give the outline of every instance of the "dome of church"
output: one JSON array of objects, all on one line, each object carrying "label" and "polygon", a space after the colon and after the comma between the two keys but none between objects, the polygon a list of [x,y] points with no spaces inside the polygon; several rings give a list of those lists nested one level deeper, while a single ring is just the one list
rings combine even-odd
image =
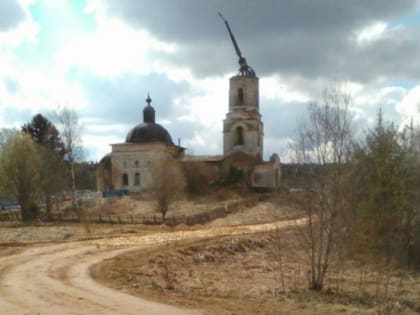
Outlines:
[{"label": "dome of church", "polygon": [[146,100],[147,104],[143,111],[143,123],[139,124],[132,129],[130,131],[127,135],[126,140],[127,143],[136,143],[159,142],[163,142],[169,144],[173,144],[172,138],[167,130],[163,127],[155,122],[155,112],[154,108],[150,105],[152,100],[149,95]]},{"label": "dome of church", "polygon": [[109,153],[104,156],[102,158],[99,162],[99,164],[103,164],[110,163],[111,161],[111,154]]},{"label": "dome of church", "polygon": [[165,128],[160,125],[156,123],[149,123],[145,122],[140,124],[136,126],[127,134],[126,141],[128,143],[138,143],[155,142],[155,141],[168,143],[169,144],[173,144],[172,139],[169,133]]}]

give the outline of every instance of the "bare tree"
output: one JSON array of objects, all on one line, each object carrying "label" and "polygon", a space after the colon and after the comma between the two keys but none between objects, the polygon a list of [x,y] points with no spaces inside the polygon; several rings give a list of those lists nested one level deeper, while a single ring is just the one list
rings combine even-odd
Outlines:
[{"label": "bare tree", "polygon": [[8,139],[12,137],[17,135],[19,132],[17,129],[13,128],[1,128],[0,131],[0,151],[2,148],[6,143]]},{"label": "bare tree", "polygon": [[177,161],[171,157],[167,157],[160,160],[156,161],[152,167],[151,171],[153,183],[152,188],[153,195],[157,202],[157,209],[162,215],[163,221],[165,219],[171,203],[176,200],[181,198],[184,195],[186,187],[186,180],[181,168]]},{"label": "bare tree", "polygon": [[72,206],[78,216],[80,213],[76,201],[75,190],[76,192],[75,162],[80,159],[81,153],[81,140],[82,126],[79,120],[78,112],[67,107],[64,107],[57,112],[56,117],[57,115],[58,124],[60,131],[65,150],[65,158],[69,163],[71,182],[72,202]]},{"label": "bare tree", "polygon": [[306,173],[307,189],[312,191],[311,196],[305,204],[308,218],[308,225],[307,234],[305,238],[308,242],[308,252],[310,264],[310,289],[321,290],[324,284],[324,279],[328,269],[336,238],[337,226],[339,214],[344,212],[346,206],[345,199],[344,182],[346,171],[346,166],[349,156],[349,150],[352,140],[352,118],[349,111],[351,98],[348,94],[337,88],[325,90],[322,103],[311,103],[308,109],[309,115],[307,120],[302,122],[293,145],[293,159]]}]

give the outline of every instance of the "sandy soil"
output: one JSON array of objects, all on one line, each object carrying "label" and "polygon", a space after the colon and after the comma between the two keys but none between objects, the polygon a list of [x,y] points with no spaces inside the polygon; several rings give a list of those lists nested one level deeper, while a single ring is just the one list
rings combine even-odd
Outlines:
[{"label": "sandy soil", "polygon": [[90,275],[90,267],[109,258],[131,251],[136,251],[159,246],[194,240],[203,240],[221,236],[234,235],[262,232],[297,224],[295,220],[250,226],[230,227],[214,227],[195,230],[168,232],[157,232],[141,236],[137,235],[126,235],[81,241],[67,242],[56,244],[46,244],[32,245],[0,257],[0,313],[13,315],[22,314],[38,314],[42,315],[57,314],[162,314],[168,315],[187,314],[200,314],[200,311],[172,306],[157,302],[150,301],[105,286],[92,279]]},{"label": "sandy soil", "polygon": [[85,238],[90,238],[112,236],[117,234],[134,233],[146,233],[157,228],[155,227],[148,227],[137,225],[120,225],[98,224],[91,224],[87,225],[83,224],[74,224],[70,223],[58,224],[41,223],[36,225],[29,225],[8,223],[2,223],[0,226],[0,244],[21,243],[56,242],[73,240],[77,240]]}]

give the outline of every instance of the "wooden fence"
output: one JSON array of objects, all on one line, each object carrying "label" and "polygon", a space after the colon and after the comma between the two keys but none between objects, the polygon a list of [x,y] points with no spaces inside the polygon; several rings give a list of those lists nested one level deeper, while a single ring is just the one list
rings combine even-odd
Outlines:
[{"label": "wooden fence", "polygon": [[[80,218],[75,215],[64,215],[60,213],[51,214],[47,219],[47,217],[42,221],[51,222],[86,222],[104,224],[134,224],[157,225],[165,224],[171,226],[175,226],[181,224],[191,225],[207,223],[214,220],[225,216],[230,213],[237,211],[243,207],[248,207],[254,205],[258,200],[258,198],[248,198],[248,199],[236,201],[228,203],[224,206],[217,207],[208,211],[189,215],[168,216],[164,221],[160,215],[146,216],[108,215],[101,214],[95,215],[87,215]],[[0,213],[0,221],[21,221],[21,214],[18,212],[10,212],[8,213]]]},{"label": "wooden fence", "polygon": [[19,221],[21,220],[21,216],[20,212],[0,212],[0,221]]}]

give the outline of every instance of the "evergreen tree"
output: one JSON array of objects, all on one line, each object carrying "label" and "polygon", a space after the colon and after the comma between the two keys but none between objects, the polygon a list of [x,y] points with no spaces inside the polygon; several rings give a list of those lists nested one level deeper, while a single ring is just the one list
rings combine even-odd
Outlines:
[{"label": "evergreen tree", "polygon": [[389,260],[396,258],[407,257],[410,245],[413,241],[413,224],[420,193],[418,187],[418,177],[415,172],[418,167],[413,150],[413,144],[409,141],[407,132],[402,133],[392,124],[384,125],[382,111],[379,110],[376,126],[369,131],[363,143],[356,146],[353,156],[353,194],[352,198],[354,207],[354,235],[357,246],[365,248],[376,254],[384,255]]},{"label": "evergreen tree", "polygon": [[31,122],[27,123],[22,126],[22,132],[26,133],[31,135],[32,140],[41,145],[52,151],[56,152],[61,155],[64,155],[64,144],[60,136],[58,129],[46,118],[41,114],[37,114],[32,118]]},{"label": "evergreen tree", "polygon": [[31,122],[27,123],[22,126],[22,132],[30,135],[33,141],[40,146],[39,150],[41,158],[40,171],[39,169],[41,189],[45,199],[47,216],[49,216],[51,212],[51,198],[53,194],[58,192],[66,186],[64,180],[63,182],[65,166],[63,158],[65,153],[64,144],[56,127],[46,118],[42,114],[37,114],[32,118]]}]

